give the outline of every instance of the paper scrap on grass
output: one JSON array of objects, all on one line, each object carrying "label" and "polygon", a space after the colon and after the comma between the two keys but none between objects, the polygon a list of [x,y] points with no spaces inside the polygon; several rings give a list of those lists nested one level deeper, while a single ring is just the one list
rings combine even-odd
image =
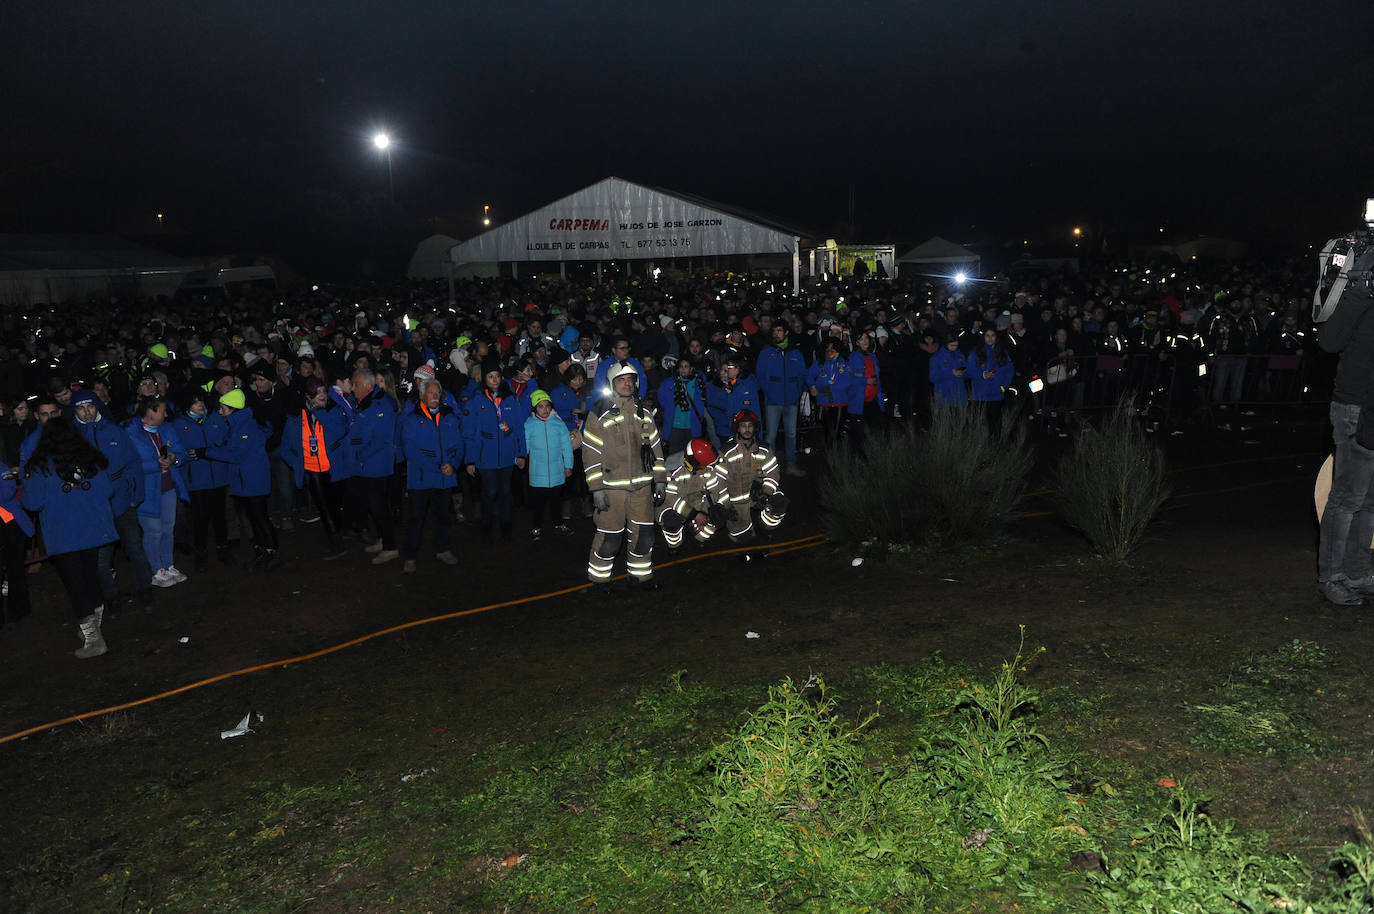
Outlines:
[{"label": "paper scrap on grass", "polygon": [[[220,735],[222,740],[243,735],[251,731],[249,724],[252,716],[252,712],[248,712],[241,720],[235,728],[228,730],[221,730]],[[259,714],[259,722],[262,718]]]},{"label": "paper scrap on grass", "polygon": [[189,637],[185,636],[179,637],[179,643],[185,644],[189,642]]},{"label": "paper scrap on grass", "polygon": [[852,567],[858,567],[862,565],[864,561],[862,557],[856,557],[852,559],[851,564]]},{"label": "paper scrap on grass", "polygon": [[745,637],[748,639],[757,639],[761,637],[757,632],[751,631],[747,631]]}]

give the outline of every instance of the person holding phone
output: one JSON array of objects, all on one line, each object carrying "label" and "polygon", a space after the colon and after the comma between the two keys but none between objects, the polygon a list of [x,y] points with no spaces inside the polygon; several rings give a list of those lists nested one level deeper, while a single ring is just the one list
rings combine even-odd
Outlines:
[{"label": "person holding phone", "polygon": [[134,408],[134,417],[125,428],[139,456],[144,485],[144,499],[138,506],[139,523],[143,531],[143,547],[153,573],[152,585],[165,588],[183,582],[187,577],[173,565],[173,538],[178,500],[189,501],[189,492],[184,476],[184,464],[190,458],[176,431],[168,421],[167,403],[160,395],[141,396]]}]

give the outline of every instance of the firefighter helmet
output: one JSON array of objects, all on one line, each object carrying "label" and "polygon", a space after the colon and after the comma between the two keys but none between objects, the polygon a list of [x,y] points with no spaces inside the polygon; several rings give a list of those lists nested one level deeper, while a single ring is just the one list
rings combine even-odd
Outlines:
[{"label": "firefighter helmet", "polygon": [[745,422],[753,422],[757,434],[760,424],[759,415],[748,409],[742,409],[734,417],[732,421],[732,433],[736,433],[740,423]]},{"label": "firefighter helmet", "polygon": [[703,438],[693,438],[688,443],[685,454],[685,462],[693,470],[701,469],[712,464],[716,458],[716,454],[710,442]]},{"label": "firefighter helmet", "polygon": [[638,375],[637,369],[626,360],[614,365],[608,370],[607,377],[608,383],[614,381],[619,377],[627,374]]}]

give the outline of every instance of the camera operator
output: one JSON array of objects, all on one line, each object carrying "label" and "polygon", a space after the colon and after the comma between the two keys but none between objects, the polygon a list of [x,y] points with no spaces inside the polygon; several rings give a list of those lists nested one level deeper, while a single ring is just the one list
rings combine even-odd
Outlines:
[{"label": "camera operator", "polygon": [[[1374,536],[1374,297],[1370,290],[1369,271],[1374,264],[1374,249],[1366,235],[1364,245],[1352,244],[1345,257],[1354,262],[1341,261],[1340,287],[1323,304],[1321,286],[1314,304],[1322,309],[1313,319],[1320,321],[1333,304],[1334,309],[1321,327],[1318,343],[1324,351],[1340,354],[1330,412],[1335,449],[1330,493],[1321,519],[1318,555],[1318,587],[1323,598],[1338,605],[1361,605],[1367,595],[1374,595],[1374,574],[1370,549]],[[1324,281],[1332,272],[1325,259],[1334,246],[1329,243],[1323,253]],[[1374,214],[1373,206],[1366,213],[1367,222]],[[1361,429],[1362,409],[1365,427]]]}]

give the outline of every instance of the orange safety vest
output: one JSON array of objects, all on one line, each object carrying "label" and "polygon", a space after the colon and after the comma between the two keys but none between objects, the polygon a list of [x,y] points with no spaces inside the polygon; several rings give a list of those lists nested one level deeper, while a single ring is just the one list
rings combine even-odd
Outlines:
[{"label": "orange safety vest", "polygon": [[0,508],[0,523],[9,523],[13,521],[14,515],[1,506]]},{"label": "orange safety vest", "polygon": [[320,425],[313,417],[308,408],[302,408],[302,450],[304,457],[304,470],[319,473],[327,472],[330,468],[325,438],[320,432]]}]

